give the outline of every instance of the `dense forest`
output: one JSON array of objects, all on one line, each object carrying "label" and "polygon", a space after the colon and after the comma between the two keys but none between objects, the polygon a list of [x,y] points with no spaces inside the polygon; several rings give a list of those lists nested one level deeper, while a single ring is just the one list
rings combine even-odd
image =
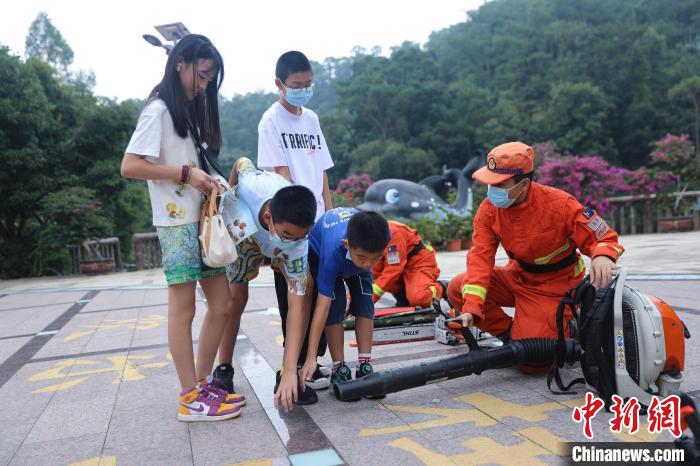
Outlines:
[{"label": "dense forest", "polygon": [[[469,13],[465,21],[433,33],[426,44],[404,43],[384,55],[381,50],[356,49],[351,57],[329,57],[322,63],[314,63],[315,94],[308,106],[317,111],[336,166],[330,172],[332,185],[351,173],[367,173],[373,178],[399,177],[416,180],[447,165],[460,168],[478,151],[515,138],[531,144],[549,141],[562,153],[602,156],[609,164],[634,169],[648,164],[653,142],[667,134],[687,133],[697,148],[700,101],[700,3],[696,0],[578,0],[494,0]],[[43,28],[43,34],[28,34],[26,58],[17,57],[0,44],[0,194],[0,278],[61,273],[68,271],[67,244],[76,244],[88,237],[118,236],[127,259],[131,256],[131,234],[150,230],[150,209],[144,183],[122,180],[118,166],[143,100],[116,102],[93,95],[94,76],[67,71],[73,53],[46,16],[39,15],[32,28]],[[221,122],[225,140],[222,161],[229,166],[241,153],[256,159],[258,121],[266,108],[278,98],[274,93],[251,93],[221,99]]]},{"label": "dense forest", "polygon": [[[631,169],[647,164],[651,143],[667,133],[690,133],[697,147],[697,106],[700,102],[700,2],[694,0],[662,1],[594,0],[495,0],[470,13],[468,20],[432,34],[426,45],[406,43],[392,49],[388,58],[374,51],[357,50],[352,57],[330,58],[314,67],[318,89],[309,106],[318,112],[336,165],[331,174],[335,181],[352,172],[368,171],[374,178],[399,177],[414,179],[443,165],[462,166],[477,149],[489,148],[506,140],[519,139],[530,143],[552,141],[560,151],[586,155],[594,154]],[[277,97],[271,94],[252,93],[225,102],[228,145],[235,150],[255,157],[257,122],[262,111]],[[396,153],[404,154],[400,164],[394,157]]]}]

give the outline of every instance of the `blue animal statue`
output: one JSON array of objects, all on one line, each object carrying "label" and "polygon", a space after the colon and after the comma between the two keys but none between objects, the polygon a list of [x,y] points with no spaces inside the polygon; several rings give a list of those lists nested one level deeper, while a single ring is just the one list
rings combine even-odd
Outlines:
[{"label": "blue animal statue", "polygon": [[[371,210],[378,211],[391,218],[403,218],[415,220],[425,216],[439,221],[445,218],[449,212],[462,216],[469,216],[472,212],[472,196],[471,192],[472,174],[484,164],[483,157],[473,157],[462,170],[443,167],[443,174],[428,177],[416,183],[411,181],[399,179],[386,179],[377,181],[369,187],[365,194],[363,203],[356,208],[360,210]],[[448,204],[444,199],[449,188],[455,185],[457,189],[457,197],[454,203]]]}]

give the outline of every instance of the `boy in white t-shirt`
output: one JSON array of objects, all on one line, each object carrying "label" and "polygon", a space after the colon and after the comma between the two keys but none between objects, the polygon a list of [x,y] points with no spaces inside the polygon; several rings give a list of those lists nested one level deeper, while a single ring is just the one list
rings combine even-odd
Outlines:
[{"label": "boy in white t-shirt", "polygon": [[[278,102],[274,103],[263,115],[258,125],[258,167],[265,170],[274,171],[283,176],[294,184],[306,186],[313,192],[316,199],[316,219],[332,208],[332,203],[326,170],[334,166],[316,114],[304,106],[313,95],[313,74],[311,65],[308,59],[303,53],[296,51],[289,51],[280,56],[277,62],[275,72],[275,83],[281,94]],[[286,286],[283,274],[275,270],[275,286],[282,323],[283,335],[286,341],[286,319],[288,308]],[[330,371],[324,372],[320,365],[312,379],[306,382],[306,386],[315,389],[329,388],[330,382],[328,376]],[[306,333],[302,347],[299,364],[303,365],[306,360],[308,333]],[[319,343],[317,355],[324,356],[326,349],[326,341],[324,335]],[[312,313],[315,306],[316,288],[313,293]]]}]

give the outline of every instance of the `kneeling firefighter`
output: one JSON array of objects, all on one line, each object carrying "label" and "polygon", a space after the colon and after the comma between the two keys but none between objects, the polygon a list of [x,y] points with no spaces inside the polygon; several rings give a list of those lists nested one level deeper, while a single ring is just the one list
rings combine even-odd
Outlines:
[{"label": "kneeling firefighter", "polygon": [[[610,406],[613,395],[617,394],[624,399],[635,397],[643,406],[649,406],[653,397],[673,394],[681,386],[685,357],[685,339],[690,337],[688,330],[672,308],[662,300],[625,285],[626,271],[622,268],[608,287],[596,289],[587,277],[582,283],[568,291],[557,307],[556,314],[557,338],[530,338],[513,340],[499,348],[482,349],[472,340],[469,352],[439,360],[375,373],[369,376],[334,387],[334,393],[340,400],[348,400],[363,396],[379,396],[424,385],[431,382],[477,374],[487,370],[526,364],[539,364],[554,360],[546,383],[554,393],[568,392],[572,386],[581,383],[594,390]],[[567,363],[580,363],[583,377],[564,385],[558,371]],[[565,310],[573,313],[573,320],[564,321]],[[471,335],[468,329],[461,328],[468,343]],[[571,338],[565,339],[565,328],[570,328]],[[554,392],[551,386],[553,380],[561,392]]]},{"label": "kneeling firefighter", "polygon": [[418,232],[402,223],[395,221],[388,221],[392,237],[382,258],[373,269],[373,299],[375,303],[387,292],[391,293],[396,299],[396,306],[429,307],[435,298],[445,298],[442,283],[438,280],[440,273],[433,248],[429,245],[424,244]]},{"label": "kneeling firefighter", "polygon": [[[448,299],[460,313],[461,322],[464,327],[475,326],[503,340],[557,337],[556,312],[559,303],[568,290],[576,287],[585,276],[585,265],[580,252],[591,258],[590,278],[593,284],[601,288],[609,285],[615,264],[624,250],[618,242],[617,233],[591,208],[585,207],[567,192],[533,182],[534,148],[520,142],[511,142],[496,147],[487,155],[487,165],[472,175],[478,181],[488,185],[488,198],[481,203],[474,219],[473,246],[467,257],[467,271],[456,276],[448,286]],[[494,267],[495,255],[500,242],[510,258],[507,265]],[[524,372],[547,372],[549,363],[519,365]],[[500,306],[515,307],[515,314],[512,319]],[[567,322],[573,317],[568,308],[564,317]]]}]

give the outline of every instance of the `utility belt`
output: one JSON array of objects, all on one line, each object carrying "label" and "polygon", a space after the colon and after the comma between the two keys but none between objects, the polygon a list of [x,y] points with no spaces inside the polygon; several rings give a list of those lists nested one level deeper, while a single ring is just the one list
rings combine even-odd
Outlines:
[{"label": "utility belt", "polygon": [[[549,264],[531,264],[518,259],[516,259],[521,268],[527,272],[537,274],[541,274],[559,271],[576,263],[578,259],[576,247],[574,248],[568,256],[558,262]],[[509,256],[514,259],[514,258],[509,252]]]},{"label": "utility belt", "polygon": [[407,260],[409,260],[423,249],[425,248],[424,242],[420,241],[407,255]]}]

